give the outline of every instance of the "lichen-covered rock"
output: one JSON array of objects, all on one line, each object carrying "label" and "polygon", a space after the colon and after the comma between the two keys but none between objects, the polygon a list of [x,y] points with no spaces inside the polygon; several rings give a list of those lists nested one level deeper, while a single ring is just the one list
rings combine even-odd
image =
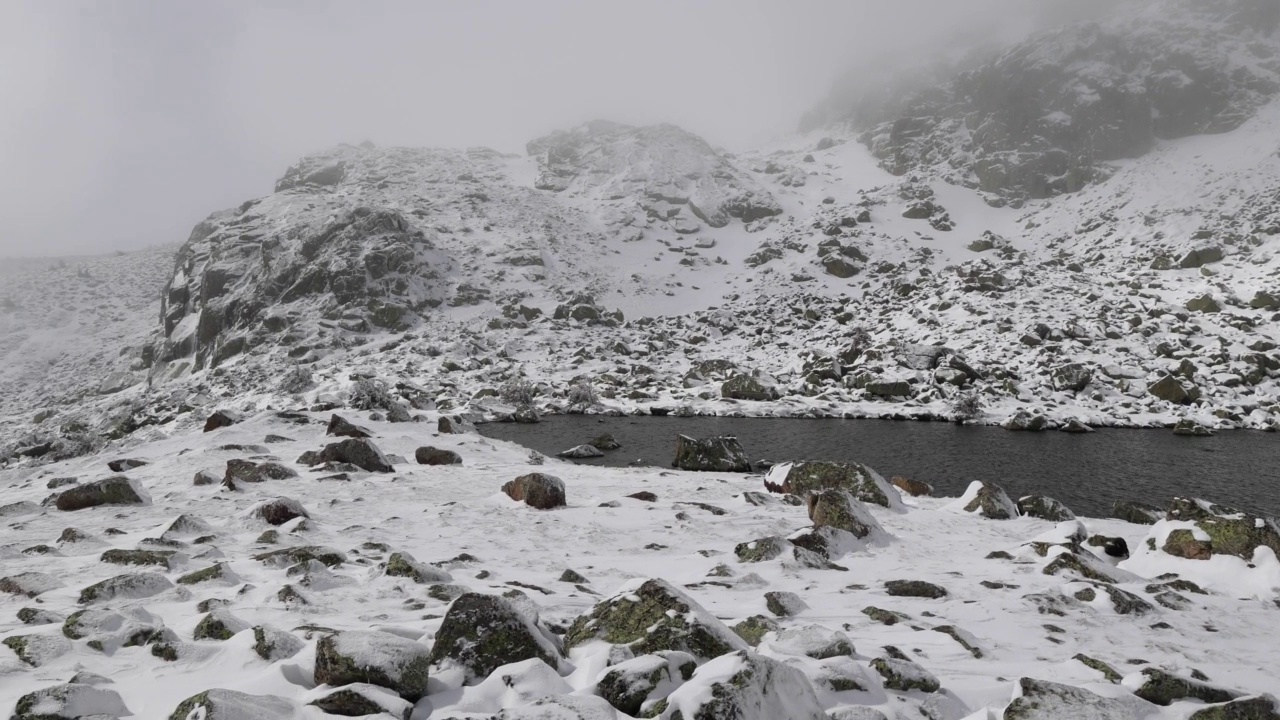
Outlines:
[{"label": "lichen-covered rock", "polygon": [[736,437],[713,437],[696,439],[685,435],[678,435],[675,458],[672,465],[678,469],[692,471],[736,472],[749,472],[752,466]]},{"label": "lichen-covered rock", "polygon": [[1256,548],[1268,547],[1280,557],[1280,523],[1276,519],[1257,516],[1232,508],[1189,498],[1174,498],[1166,518],[1171,521],[1193,521],[1196,527],[1207,539],[1209,553],[1217,555],[1233,555],[1251,561]]},{"label": "lichen-covered rock", "polygon": [[328,444],[320,452],[307,454],[305,463],[301,457],[298,462],[312,466],[327,463],[348,463],[369,472],[389,473],[394,471],[394,467],[388,459],[372,441],[366,438],[350,438],[341,442]]},{"label": "lichen-covered rock", "polygon": [[1078,363],[1071,363],[1053,369],[1050,374],[1051,382],[1055,391],[1064,392],[1079,392],[1085,389],[1093,379],[1092,371],[1085,365]]},{"label": "lichen-covered rock", "polygon": [[222,482],[234,487],[236,483],[261,483],[270,480],[282,480],[298,477],[298,473],[294,470],[278,463],[272,462],[257,462],[241,459],[232,459],[227,461],[226,470]]},{"label": "lichen-covered rock", "polygon": [[948,595],[947,589],[926,581],[914,580],[891,580],[884,583],[886,593],[891,596],[904,597],[914,597],[930,599],[940,599]]},{"label": "lichen-covered rock", "polygon": [[1177,528],[1169,532],[1164,543],[1160,548],[1166,553],[1178,557],[1196,560],[1209,560],[1212,556],[1212,544],[1206,535],[1187,528]]},{"label": "lichen-covered rock", "polygon": [[965,512],[974,513],[989,519],[1002,520],[1017,518],[1019,514],[1018,507],[1008,496],[1000,486],[994,483],[981,481],[973,481],[969,486],[959,502]]},{"label": "lichen-covered rock", "polygon": [[323,637],[317,645],[314,678],[315,683],[337,686],[353,683],[369,683],[395,692],[408,701],[415,702],[426,693],[430,656],[427,646],[388,633],[376,631],[346,631]]},{"label": "lichen-covered rock", "polygon": [[268,720],[292,720],[298,716],[296,708],[292,702],[282,697],[269,695],[253,695],[225,689],[211,689],[188,698],[179,704],[169,716],[168,720]]},{"label": "lichen-covered rock", "polygon": [[860,501],[854,498],[851,493],[843,489],[833,488],[818,491],[808,495],[808,514],[815,527],[831,527],[846,531],[863,540],[870,540],[883,535],[884,531],[875,518]]},{"label": "lichen-covered rock", "polygon": [[428,446],[420,447],[415,451],[415,459],[417,463],[424,465],[447,465],[462,464],[462,458],[457,452]]},{"label": "lichen-covered rock", "polygon": [[664,651],[631,659],[612,666],[603,672],[596,684],[596,692],[618,710],[630,716],[637,717],[667,696],[691,677],[697,668],[697,662],[691,655],[677,651]]},{"label": "lichen-covered rock", "polygon": [[182,575],[175,581],[180,585],[194,585],[209,582],[215,582],[225,585],[239,584],[243,580],[225,562],[215,564],[211,566]]},{"label": "lichen-covered rock", "polygon": [[1256,697],[1244,698],[1198,710],[1190,716],[1187,720],[1280,720],[1280,704],[1273,695],[1265,694]]},{"label": "lichen-covered rock", "polygon": [[1132,698],[1106,698],[1082,688],[1024,677],[1019,679],[1014,699],[1004,712],[1003,720],[1059,720],[1072,717],[1089,718],[1093,720],[1132,720],[1145,714],[1140,701]]},{"label": "lichen-covered rock", "polygon": [[256,626],[252,628],[254,635],[254,652],[265,661],[272,662],[293,657],[304,649],[306,642],[291,633],[269,626]]},{"label": "lichen-covered rock", "polygon": [[781,591],[770,591],[765,594],[766,606],[769,611],[780,617],[791,617],[799,614],[809,607],[796,593]]},{"label": "lichen-covered rock", "polygon": [[827,489],[840,489],[849,492],[857,500],[897,510],[904,509],[899,491],[872,469],[858,463],[823,461],[808,461],[775,465],[766,476],[766,484],[780,487],[781,491],[803,497],[811,493]]},{"label": "lichen-covered rock", "polygon": [[745,720],[749,718],[800,720],[826,720],[826,714],[809,681],[800,671],[786,664],[747,650],[742,650],[720,656],[698,668],[691,679],[653,709],[661,711],[657,716],[665,720]]},{"label": "lichen-covered rock", "polygon": [[448,572],[417,561],[409,553],[399,552],[394,552],[389,556],[384,574],[390,577],[407,577],[419,584],[448,583],[452,581],[452,577]]},{"label": "lichen-covered rock", "polygon": [[776,400],[781,396],[776,385],[751,375],[739,374],[724,382],[721,387],[721,396],[727,399],[753,401],[769,401]]},{"label": "lichen-covered rock", "polygon": [[205,615],[197,625],[193,633],[193,640],[213,640],[224,641],[230,639],[239,632],[249,629],[250,625],[234,615],[224,608],[215,608]]},{"label": "lichen-covered rock", "polygon": [[1064,522],[1076,519],[1074,512],[1064,504],[1052,498],[1038,495],[1031,495],[1020,498],[1016,505],[1018,513],[1024,516],[1034,517],[1054,522]]},{"label": "lichen-covered rock", "polygon": [[449,665],[463,668],[468,682],[484,679],[497,667],[534,658],[540,659],[552,668],[559,668],[560,653],[551,637],[517,609],[512,603],[502,597],[468,592],[453,602],[437,634],[430,656],[432,665]]},{"label": "lichen-covered rock", "polygon": [[65,511],[74,511],[98,506],[137,505],[150,505],[152,500],[141,484],[124,476],[115,476],[106,479],[75,486],[57,495],[55,502],[57,509]]},{"label": "lichen-covered rock", "polygon": [[635,656],[667,650],[686,652],[702,660],[747,648],[746,643],[722,623],[682,592],[662,579],[633,580],[612,597],[597,604],[591,613],[580,617],[571,625],[564,639],[565,652],[591,641],[600,640],[617,645],[626,645]]},{"label": "lichen-covered rock", "polygon": [[786,655],[804,656],[817,660],[822,660],[837,657],[845,657],[854,655],[854,645],[846,633],[829,629],[819,625],[805,625],[798,627],[775,628],[773,635],[767,637],[763,643],[769,650]]},{"label": "lichen-covered rock", "polygon": [[1144,680],[1135,692],[1135,696],[1164,707],[1170,705],[1175,701],[1187,698],[1198,700],[1207,703],[1222,703],[1237,699],[1240,693],[1213,686],[1206,683],[1173,675],[1157,668],[1148,667],[1142,670]]},{"label": "lichen-covered rock", "polygon": [[518,477],[512,481],[505,483],[502,487],[502,491],[514,500],[538,509],[550,509],[567,506],[565,487],[563,481],[556,477],[542,473],[531,473]]},{"label": "lichen-covered rock", "polygon": [[283,568],[313,560],[318,561],[329,567],[336,567],[347,561],[345,554],[333,548],[324,546],[300,546],[266,552],[252,556],[254,560],[273,567]]},{"label": "lichen-covered rock", "polygon": [[535,700],[529,704],[502,710],[493,720],[618,720],[617,712],[601,697],[564,694],[554,694]]},{"label": "lichen-covered rock", "polygon": [[68,683],[42,689],[22,696],[17,702],[12,720],[74,720],[91,717],[118,717],[131,715],[122,698],[114,691],[80,683]]},{"label": "lichen-covered rock", "polygon": [[1125,574],[1088,552],[1075,553],[1069,550],[1055,555],[1042,571],[1045,575],[1057,575],[1065,573],[1073,574],[1086,579],[1104,583],[1115,583],[1124,581]]},{"label": "lichen-covered rock", "polygon": [[905,692],[912,690],[920,690],[927,693],[937,692],[941,686],[936,677],[917,664],[908,660],[882,657],[874,659],[871,663],[871,667],[879,673],[883,679],[884,686],[889,689]]},{"label": "lichen-covered rock", "polygon": [[79,595],[80,604],[98,603],[116,599],[140,599],[154,596],[174,588],[174,584],[160,573],[131,573],[113,577],[84,588]]},{"label": "lichen-covered rock", "polygon": [[91,608],[74,613],[67,618],[62,627],[62,634],[70,640],[86,640],[87,645],[96,650],[109,654],[122,647],[142,646],[150,642],[163,632],[164,626],[161,620],[140,607],[130,607],[121,609]]},{"label": "lichen-covered rock", "polygon": [[203,431],[207,433],[220,428],[227,427],[237,424],[242,421],[242,417],[240,413],[226,409],[216,411],[209,416],[206,420]]},{"label": "lichen-covered rock", "polygon": [[413,704],[389,691],[374,685],[363,683],[354,683],[338,688],[326,688],[317,690],[310,699],[306,700],[306,704],[318,708],[328,715],[351,717],[376,716],[380,717],[386,715],[401,720],[409,720],[413,710]]},{"label": "lichen-covered rock", "polygon": [[57,578],[49,574],[37,572],[25,572],[14,575],[0,578],[0,592],[4,592],[33,598],[48,591],[63,587],[63,583]]},{"label": "lichen-covered rock", "polygon": [[932,496],[934,490],[933,486],[926,482],[916,479],[898,475],[891,478],[890,483],[895,487],[909,495],[915,497],[927,497]]},{"label": "lichen-covered rock", "polygon": [[590,444],[582,444],[557,453],[557,457],[569,459],[583,459],[603,457],[605,453]]},{"label": "lichen-covered rock", "polygon": [[72,650],[72,646],[69,640],[61,635],[45,634],[37,635],[16,635],[5,638],[0,643],[12,650],[22,662],[33,667],[40,667]]},{"label": "lichen-covered rock", "polygon": [[781,630],[781,625],[771,618],[761,615],[754,615],[734,625],[732,631],[745,641],[751,647],[758,646],[767,633]]}]

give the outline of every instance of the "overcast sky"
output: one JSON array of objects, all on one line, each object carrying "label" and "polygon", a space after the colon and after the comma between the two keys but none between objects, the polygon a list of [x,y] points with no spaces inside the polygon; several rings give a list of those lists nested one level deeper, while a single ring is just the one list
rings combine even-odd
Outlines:
[{"label": "overcast sky", "polygon": [[789,133],[849,64],[878,74],[899,61],[1028,24],[1028,7],[1069,6],[1073,0],[570,0],[344,1],[0,0],[0,255],[52,255],[126,250],[183,241],[195,223],[211,212],[270,192],[274,181],[299,156],[342,142],[442,146],[486,145],[515,153],[537,135],[599,117],[633,123],[674,122],[728,148],[743,147]]}]

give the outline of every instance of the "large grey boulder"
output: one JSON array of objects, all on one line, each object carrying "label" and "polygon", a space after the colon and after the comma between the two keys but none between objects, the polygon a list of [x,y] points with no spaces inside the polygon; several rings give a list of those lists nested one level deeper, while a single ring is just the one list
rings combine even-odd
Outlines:
[{"label": "large grey boulder", "polygon": [[807,461],[775,465],[766,476],[766,485],[775,487],[780,491],[801,496],[827,489],[840,489],[848,492],[859,501],[898,510],[904,509],[899,491],[872,469],[860,463],[824,461]]},{"label": "large grey boulder", "polygon": [[151,498],[140,483],[121,475],[72,487],[56,496],[55,505],[59,510],[71,511],[100,506],[135,505],[151,505]]},{"label": "large grey boulder", "polygon": [[393,465],[377,446],[368,438],[351,438],[340,442],[328,444],[318,453],[312,451],[299,458],[299,463],[311,466],[327,463],[348,463],[370,472],[389,473],[394,471]]},{"label": "large grey boulder", "polygon": [[1146,704],[1135,698],[1108,698],[1081,688],[1032,678],[1024,677],[1019,679],[1014,698],[1003,713],[1003,720],[1060,720],[1064,718],[1088,718],[1092,720],[1134,720],[1149,713],[1142,707]]},{"label": "large grey boulder", "polygon": [[697,439],[684,435],[678,435],[675,458],[672,465],[680,470],[730,472],[749,472],[752,466],[736,437],[714,437]]},{"label": "large grey boulder", "polygon": [[637,717],[670,694],[675,689],[691,678],[697,667],[696,659],[689,654],[677,651],[664,651],[657,653],[633,658],[614,665],[607,669],[596,683],[596,691],[616,709],[630,716]]},{"label": "large grey boulder", "polygon": [[551,637],[517,609],[511,602],[499,596],[468,593],[456,599],[450,607],[436,636],[430,657],[431,664],[461,667],[468,682],[482,680],[500,666],[535,658],[539,659],[554,669],[560,666],[560,653]]},{"label": "large grey boulder", "polygon": [[132,714],[118,693],[112,690],[81,683],[68,683],[38,690],[19,697],[11,720],[73,720],[90,717],[111,717],[128,716]]},{"label": "large grey boulder", "polygon": [[1260,547],[1267,547],[1280,557],[1280,521],[1247,513],[1237,509],[1190,498],[1175,498],[1171,504],[1166,519],[1181,521],[1192,521],[1208,538],[1208,552],[1215,555],[1232,555],[1251,561],[1255,550]]},{"label": "large grey boulder", "polygon": [[353,683],[368,683],[391,690],[410,702],[415,702],[426,694],[430,654],[426,646],[389,633],[377,631],[345,631],[323,637],[317,645],[314,678],[315,683],[337,686]]},{"label": "large grey boulder", "polygon": [[130,573],[113,577],[91,585],[83,589],[78,597],[81,604],[99,603],[117,599],[140,599],[154,596],[174,588],[174,584],[161,573]]}]

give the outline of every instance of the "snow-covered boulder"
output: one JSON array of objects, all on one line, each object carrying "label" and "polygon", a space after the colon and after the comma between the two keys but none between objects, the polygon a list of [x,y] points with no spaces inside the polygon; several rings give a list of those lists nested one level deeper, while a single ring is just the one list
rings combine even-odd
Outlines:
[{"label": "snow-covered boulder", "polygon": [[949,504],[948,509],[977,514],[990,519],[1003,520],[1019,517],[1019,511],[1017,506],[1000,486],[994,483],[985,481],[973,481],[959,499]]},{"label": "snow-covered boulder", "polygon": [[54,504],[58,510],[71,511],[100,506],[131,505],[151,505],[151,497],[139,482],[121,475],[72,487],[58,495]]},{"label": "snow-covered boulder", "polygon": [[701,666],[690,680],[659,704],[661,711],[658,716],[664,720],[736,720],[740,718],[786,718],[790,720],[826,720],[826,715],[809,680],[798,670],[778,661],[746,650],[721,656]]},{"label": "snow-covered boulder", "polygon": [[692,676],[697,667],[696,659],[687,653],[676,651],[663,651],[624,661],[607,669],[596,682],[596,692],[618,710],[628,715],[638,717],[667,696]]},{"label": "snow-covered boulder", "polygon": [[884,532],[879,523],[866,507],[845,489],[831,488],[812,493],[808,498],[808,514],[815,527],[831,527],[846,531],[861,540],[883,539]]},{"label": "snow-covered boulder", "polygon": [[272,695],[254,695],[226,689],[211,689],[190,697],[180,703],[169,716],[168,720],[259,720],[294,720],[299,717],[298,707],[285,698]]},{"label": "snow-covered boulder", "polygon": [[675,458],[672,465],[680,470],[728,472],[750,472],[751,465],[744,450],[736,437],[712,437],[696,439],[685,435],[678,435]]},{"label": "snow-covered boulder", "polygon": [[89,717],[114,717],[132,715],[119,694],[114,691],[85,684],[69,683],[35,691],[19,698],[14,710],[13,720],[56,720]]},{"label": "snow-covered boulder", "polygon": [[343,685],[350,683],[368,683],[394,691],[404,699],[415,702],[426,693],[430,655],[426,646],[389,633],[378,631],[345,631],[323,637],[317,645],[314,678],[316,684]]},{"label": "snow-covered boulder", "polygon": [[536,658],[557,669],[561,662],[560,653],[553,639],[505,598],[468,592],[454,601],[436,635],[429,662],[437,666],[462,667],[467,682],[484,679],[497,667]]},{"label": "snow-covered boulder", "polygon": [[781,491],[801,496],[826,489],[842,489],[848,491],[857,500],[901,511],[905,509],[899,491],[872,469],[860,463],[823,461],[805,461],[807,462],[781,463],[771,468],[765,479],[767,486],[778,487]]}]

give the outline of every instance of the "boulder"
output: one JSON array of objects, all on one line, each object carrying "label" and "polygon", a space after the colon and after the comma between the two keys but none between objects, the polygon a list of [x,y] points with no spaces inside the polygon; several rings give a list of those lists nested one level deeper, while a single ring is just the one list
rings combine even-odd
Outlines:
[{"label": "boulder", "polygon": [[129,458],[119,459],[108,462],[108,468],[113,472],[122,473],[135,468],[145,466],[149,464],[147,461],[139,459]]},{"label": "boulder", "polygon": [[809,607],[796,593],[781,591],[770,591],[765,594],[766,606],[768,610],[778,617],[792,617],[801,613]]},{"label": "boulder", "polygon": [[596,605],[592,612],[574,621],[564,638],[565,652],[591,641],[600,640],[617,645],[625,645],[635,655],[671,650],[683,652],[704,660],[747,648],[746,643],[726,626],[682,592],[662,579],[629,581],[618,593]]},{"label": "boulder", "polygon": [[886,593],[891,596],[902,597],[913,597],[931,599],[940,599],[948,595],[947,589],[925,581],[915,580],[891,580],[884,583]]},{"label": "boulder", "polygon": [[0,592],[4,592],[33,598],[43,593],[59,588],[64,585],[57,577],[44,573],[31,571],[0,578]]},{"label": "boulder", "polygon": [[219,410],[208,417],[204,426],[204,432],[210,432],[214,430],[234,425],[242,421],[242,417],[239,413],[228,410]]},{"label": "boulder", "polygon": [[[552,694],[538,699],[529,704],[502,710],[493,720],[617,720],[617,714],[607,701],[600,697],[564,694]],[[546,691],[544,682],[535,692],[541,694]]]},{"label": "boulder", "polygon": [[743,649],[716,658],[697,669],[691,679],[654,707],[649,714],[667,720],[734,720],[747,718],[801,720],[826,720],[827,716],[810,682],[800,670],[781,662]]},{"label": "boulder", "polygon": [[292,702],[282,697],[270,695],[253,695],[225,689],[211,689],[188,698],[179,704],[169,716],[168,720],[258,720],[272,718],[287,720],[298,717]]},{"label": "boulder", "polygon": [[744,450],[736,437],[713,437],[697,439],[683,435],[678,435],[675,459],[671,465],[681,470],[727,472],[749,472],[752,468]]},{"label": "boulder", "polygon": [[1143,703],[1133,698],[1107,698],[1081,688],[1032,678],[1023,677],[1019,679],[1014,698],[1004,712],[1003,720],[1059,720],[1063,718],[1089,718],[1093,720],[1133,720],[1144,715]]},{"label": "boulder", "polygon": [[224,608],[215,608],[205,615],[193,630],[193,640],[208,640],[225,641],[230,639],[238,633],[249,629],[250,625],[234,615]]},{"label": "boulder", "polygon": [[721,394],[723,398],[728,399],[750,401],[769,401],[776,400],[781,396],[775,385],[752,375],[741,374],[730,378],[721,385]]},{"label": "boulder", "polygon": [[901,380],[876,379],[868,382],[862,387],[867,393],[874,396],[887,398],[896,397],[908,397],[911,393],[911,386],[907,381]]},{"label": "boulder", "polygon": [[195,473],[193,481],[193,485],[200,486],[213,485],[222,482],[222,479],[214,472],[207,470],[200,470]]},{"label": "boulder", "polygon": [[1148,387],[1148,393],[1162,400],[1179,405],[1189,405],[1198,397],[1199,393],[1194,387],[1190,389],[1180,380],[1172,375],[1167,374],[1162,378]]},{"label": "boulder", "polygon": [[1111,517],[1135,524],[1152,525],[1163,518],[1164,513],[1160,509],[1148,504],[1134,501],[1116,501],[1113,506]]},{"label": "boulder", "polygon": [[1054,522],[1064,522],[1077,519],[1075,514],[1064,504],[1052,498],[1036,495],[1031,495],[1020,498],[1017,502],[1016,507],[1019,515],[1033,517]]},{"label": "boulder", "polygon": [[88,647],[110,655],[122,647],[143,646],[160,636],[164,629],[163,621],[140,607],[115,608],[90,608],[73,613],[63,622],[62,635],[71,640],[85,640]]},{"label": "boulder", "polygon": [[622,447],[620,443],[616,440],[612,434],[605,433],[587,443],[599,450],[605,451],[616,450]]},{"label": "boulder", "polygon": [[426,646],[389,633],[377,631],[345,631],[323,637],[317,645],[314,675],[314,683],[338,686],[353,683],[367,683],[393,691],[405,700],[415,702],[426,694],[430,656]]},{"label": "boulder", "polygon": [[817,660],[821,660],[838,657],[848,657],[854,654],[853,643],[845,632],[835,631],[819,625],[805,625],[800,627],[774,628],[774,634],[766,638],[765,642],[769,651],[790,655],[802,656]]},{"label": "boulder", "polygon": [[816,491],[808,496],[808,514],[815,527],[831,527],[847,531],[859,539],[868,539],[875,535],[882,535],[884,531],[875,518],[863,504],[857,500],[846,490],[833,488]]},{"label": "boulder", "polygon": [[1048,429],[1050,424],[1049,419],[1043,414],[1034,414],[1020,409],[1002,424],[1005,429],[1013,431],[1019,431],[1036,432]]},{"label": "boulder", "polygon": [[902,476],[895,476],[890,479],[890,483],[895,487],[913,497],[927,497],[932,496],[934,489],[929,483],[923,481]]},{"label": "boulder", "polygon": [[270,480],[281,480],[299,477],[298,473],[293,469],[274,462],[257,462],[241,459],[232,459],[227,461],[226,471],[222,482],[232,487],[237,483],[261,483]]},{"label": "boulder", "polygon": [[1179,267],[1183,269],[1190,269],[1203,267],[1204,265],[1221,261],[1224,256],[1221,248],[1213,246],[1209,246],[1192,250],[1186,253],[1179,261]]},{"label": "boulder", "polygon": [[1012,501],[1001,487],[994,483],[979,481],[973,481],[970,485],[961,499],[964,511],[977,514],[989,519],[1004,520],[1016,518],[1019,514],[1018,506]]},{"label": "boulder", "polygon": [[940,688],[940,683],[936,677],[917,664],[908,660],[882,657],[874,659],[871,663],[871,667],[881,675],[885,688],[902,692],[908,692],[912,690],[918,690],[928,693],[937,692]]},{"label": "boulder", "polygon": [[72,645],[69,640],[60,635],[44,634],[36,635],[11,635],[0,642],[13,651],[23,663],[32,667],[40,667],[72,650]]},{"label": "boulder", "polygon": [[[1251,562],[1255,550],[1260,547],[1267,547],[1280,557],[1280,523],[1276,519],[1257,516],[1232,508],[1189,498],[1174,498],[1166,519],[1194,522],[1196,527],[1207,538],[1208,552],[1215,555],[1233,555]],[[1196,542],[1204,542],[1202,538]]]},{"label": "boulder", "polygon": [[152,500],[141,484],[121,475],[72,487],[56,496],[55,505],[59,510],[74,511],[97,506],[137,505],[150,505]]},{"label": "boulder", "polygon": [[303,650],[306,646],[305,642],[291,633],[269,626],[256,626],[252,628],[254,636],[254,651],[259,657],[268,662],[272,662],[293,657]]},{"label": "boulder", "polygon": [[318,453],[310,453],[310,457],[300,458],[299,463],[312,466],[327,463],[347,463],[369,472],[389,473],[394,471],[394,467],[378,447],[368,438],[352,438],[336,443],[328,444]]},{"label": "boulder", "polygon": [[119,694],[112,690],[81,683],[68,683],[41,689],[24,695],[18,699],[12,720],[75,720],[81,718],[108,718],[132,715]]},{"label": "boulder", "polygon": [[140,599],[154,596],[174,588],[174,584],[161,573],[131,573],[113,577],[84,588],[79,595],[80,604],[100,603],[115,599]]},{"label": "boulder", "polygon": [[1203,682],[1176,676],[1156,668],[1148,667],[1142,670],[1143,679],[1142,684],[1135,692],[1136,697],[1163,706],[1170,706],[1175,700],[1192,699],[1208,703],[1222,703],[1237,699],[1240,693],[1212,686]]},{"label": "boulder", "polygon": [[567,506],[565,487],[563,481],[556,477],[542,473],[529,473],[502,485],[502,491],[514,500],[538,509],[550,509]]},{"label": "boulder", "polygon": [[371,430],[354,424],[336,414],[332,414],[325,433],[328,435],[355,438],[371,438],[375,435]]},{"label": "boulder", "polygon": [[1273,695],[1265,694],[1259,696],[1244,698],[1213,706],[1199,710],[1189,716],[1188,720],[1280,720],[1280,703]]},{"label": "boulder", "polygon": [[841,489],[847,491],[857,500],[897,510],[904,509],[899,492],[874,470],[858,463],[822,461],[809,461],[805,462],[782,463],[771,468],[765,479],[766,485],[780,488],[781,492],[802,496],[825,489]]},{"label": "boulder", "polygon": [[415,459],[419,464],[426,465],[445,465],[462,464],[462,459],[460,455],[454,451],[427,446],[418,448],[415,452]]},{"label": "boulder", "polygon": [[1186,309],[1190,311],[1210,314],[1221,312],[1221,305],[1211,295],[1207,293],[1187,301],[1185,304]]},{"label": "boulder", "polygon": [[641,713],[667,697],[672,691],[691,678],[697,667],[696,659],[689,654],[677,651],[663,651],[626,660],[605,670],[596,684],[596,692],[618,710],[630,716],[641,717]]},{"label": "boulder", "polygon": [[1093,377],[1092,371],[1085,365],[1078,363],[1071,363],[1054,368],[1050,374],[1052,386],[1056,392],[1079,392],[1085,389],[1090,383]]},{"label": "boulder", "polygon": [[436,636],[430,656],[432,665],[462,667],[468,683],[486,679],[497,667],[536,658],[553,668],[560,667],[560,653],[550,637],[506,599],[498,596],[466,592],[452,603]]},{"label": "boulder", "polygon": [[448,572],[417,561],[409,553],[399,552],[394,552],[389,556],[384,574],[389,577],[407,577],[419,584],[431,584],[452,582],[452,577]]},{"label": "boulder", "polygon": [[442,416],[439,419],[437,427],[440,434],[463,434],[471,432],[475,432],[475,426],[471,423],[458,416]]},{"label": "boulder", "polygon": [[338,688],[329,688],[319,689],[308,698],[306,705],[317,707],[326,714],[340,716],[353,717],[376,716],[380,717],[389,716],[398,720],[409,720],[413,710],[413,705],[397,695],[380,687],[365,683],[355,683]]},{"label": "boulder", "polygon": [[260,519],[273,526],[279,526],[297,518],[310,518],[309,514],[298,500],[286,497],[277,497],[277,498],[260,503],[250,508],[247,514],[251,517]]},{"label": "boulder", "polygon": [[570,459],[581,459],[603,457],[604,453],[600,450],[592,445],[588,444],[582,444],[558,453],[558,457]]}]

